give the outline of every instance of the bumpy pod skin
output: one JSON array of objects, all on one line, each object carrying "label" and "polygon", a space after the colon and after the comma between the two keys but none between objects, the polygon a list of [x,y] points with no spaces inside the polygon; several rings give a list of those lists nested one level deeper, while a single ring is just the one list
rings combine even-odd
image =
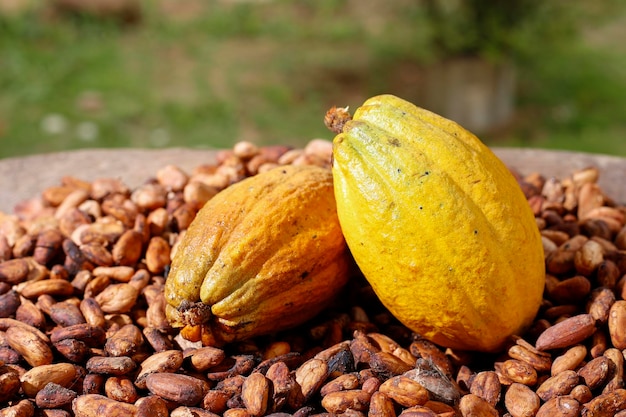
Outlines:
[{"label": "bumpy pod skin", "polygon": [[545,282],[544,254],[540,236],[533,214],[517,182],[509,170],[478,138],[455,123],[392,95],[381,95],[367,100],[335,138],[333,150],[333,174],[338,213],[343,232],[354,259],[384,305],[404,324],[422,336],[442,346],[466,350],[498,351],[511,335],[518,334],[531,324],[541,303]]},{"label": "bumpy pod skin", "polygon": [[346,283],[349,275],[351,259],[338,221],[331,170],[312,166],[285,166],[248,178],[221,191],[200,210],[184,236],[175,254],[165,286],[165,296],[168,304],[166,313],[173,326],[206,325],[216,343],[224,343],[282,330],[300,324],[318,314]]}]

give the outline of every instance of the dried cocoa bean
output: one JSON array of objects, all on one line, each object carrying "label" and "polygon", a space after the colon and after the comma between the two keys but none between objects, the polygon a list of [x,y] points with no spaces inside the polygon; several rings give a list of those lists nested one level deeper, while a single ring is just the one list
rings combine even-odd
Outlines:
[{"label": "dried cocoa bean", "polygon": [[470,388],[470,393],[475,395],[485,400],[491,405],[495,407],[500,400],[502,388],[498,375],[495,371],[482,371],[475,375],[475,376],[472,380]]},{"label": "dried cocoa bean", "polygon": [[189,359],[192,366],[195,370],[202,372],[222,363],[226,356],[224,350],[214,347],[206,346],[195,350],[189,355]]},{"label": "dried cocoa bean", "polygon": [[525,362],[513,359],[509,359],[500,364],[496,369],[501,381],[507,381],[507,384],[512,383],[518,383],[533,386],[537,381],[537,371]]},{"label": "dried cocoa bean", "polygon": [[457,405],[461,395],[458,386],[430,361],[421,358],[416,361],[415,368],[404,373],[403,375],[417,382],[428,391],[430,399],[453,405]]},{"label": "dried cocoa bean", "polygon": [[38,391],[35,397],[35,402],[37,407],[46,409],[53,408],[61,408],[71,404],[78,394],[74,391],[66,388],[58,384],[49,381],[40,391]]},{"label": "dried cocoa bean", "polygon": [[136,364],[131,357],[124,356],[116,357],[94,356],[86,362],[86,369],[90,372],[94,373],[121,376],[125,375],[136,368]]},{"label": "dried cocoa bean", "polygon": [[498,417],[499,415],[497,410],[490,404],[485,400],[480,397],[473,394],[467,394],[461,398],[459,405],[459,409],[462,415],[467,417],[472,416]]},{"label": "dried cocoa bean", "polygon": [[359,387],[360,383],[359,379],[357,375],[352,373],[353,374],[343,374],[330,381],[320,388],[320,395],[324,396],[330,393],[345,390],[353,390]]},{"label": "dried cocoa bean", "polygon": [[2,365],[0,368],[0,403],[5,403],[18,393],[21,387],[20,377],[18,373],[14,370],[6,366]]},{"label": "dried cocoa bean", "polygon": [[65,388],[71,388],[71,385],[77,376],[77,372],[75,366],[68,363],[58,363],[56,364],[51,364],[35,366],[24,373],[21,377],[23,391],[29,397],[34,398],[38,392],[51,382]]},{"label": "dried cocoa bean", "polygon": [[591,293],[587,305],[587,312],[599,323],[606,323],[609,317],[611,307],[616,300],[614,292],[610,289],[605,287],[599,287]]},{"label": "dried cocoa bean", "polygon": [[385,394],[379,391],[378,391],[371,394],[368,416],[373,417],[395,417],[396,415],[394,404],[392,400]]},{"label": "dried cocoa bean", "polygon": [[131,417],[137,415],[137,407],[133,404],[129,404],[117,401],[98,394],[86,394],[79,396],[72,401],[72,410],[75,416],[76,417],[98,417],[104,415],[111,417]]},{"label": "dried cocoa bean", "polygon": [[180,406],[175,408],[170,414],[170,417],[218,417],[217,415],[206,410],[201,408],[195,407]]},{"label": "dried cocoa bean", "polygon": [[549,328],[540,335],[536,342],[536,348],[542,351],[568,347],[577,344],[593,334],[596,330],[594,318],[589,314],[582,314],[566,319],[556,324]]},{"label": "dried cocoa bean", "polygon": [[126,283],[120,283],[107,286],[99,293],[95,297],[96,300],[104,313],[125,313],[130,311],[136,302],[139,292],[133,285]]},{"label": "dried cocoa bean", "polygon": [[123,326],[110,337],[106,340],[104,347],[105,352],[110,356],[131,356],[143,347],[144,341],[142,331],[134,324],[128,324]]},{"label": "dried cocoa bean", "polygon": [[84,323],[74,325],[61,328],[57,328],[53,329],[50,335],[50,339],[52,343],[56,343],[62,340],[69,339],[76,339],[85,342],[89,347],[94,347],[102,346],[105,342],[106,338],[106,333],[102,327]]},{"label": "dried cocoa bean", "polygon": [[587,348],[583,345],[578,345],[570,348],[561,355],[556,358],[553,362],[551,370],[551,374],[554,376],[566,370],[572,370],[577,368],[583,361],[587,354]]},{"label": "dried cocoa bean", "polygon": [[326,380],[328,376],[328,365],[322,360],[314,358],[302,364],[295,372],[296,381],[301,389],[302,395],[306,401],[315,393],[319,390]]},{"label": "dried cocoa bean", "polygon": [[506,409],[510,413],[512,417],[517,417],[534,416],[540,408],[540,399],[535,392],[534,392],[526,385],[519,383],[512,383],[506,391],[504,400]]},{"label": "dried cocoa bean", "polygon": [[178,404],[189,406],[194,406],[200,402],[208,389],[207,383],[195,377],[180,374],[156,372],[147,375],[145,379],[147,388],[153,394]]},{"label": "dried cocoa bean", "polygon": [[146,377],[152,373],[173,373],[179,370],[183,363],[183,353],[178,350],[167,350],[152,355],[143,361],[140,365],[138,374],[135,381],[136,386],[141,389],[146,389]]},{"label": "dried cocoa bean", "polygon": [[539,409],[535,417],[575,417],[580,415],[580,403],[574,398],[567,396],[558,396],[550,399],[543,404]]},{"label": "dried cocoa bean", "polygon": [[21,327],[14,326],[6,330],[6,335],[8,344],[23,357],[28,364],[34,367],[51,364],[53,359],[53,354],[47,341],[42,339],[37,332]]},{"label": "dried cocoa bean", "polygon": [[59,302],[52,305],[49,310],[48,315],[54,322],[60,326],[65,327],[85,323],[85,319],[80,310],[79,307],[72,303],[63,301],[65,302]]},{"label": "dried cocoa bean", "polygon": [[391,378],[382,383],[379,389],[379,391],[385,394],[394,401],[400,405],[406,407],[411,407],[417,405],[422,405],[429,400],[429,395],[427,390],[422,385],[410,378],[402,375]]},{"label": "dried cocoa bean", "polygon": [[5,408],[0,410],[0,417],[32,417],[35,412],[35,407],[33,403],[29,400],[21,400],[16,404]]},{"label": "dried cocoa bean", "polygon": [[321,403],[324,408],[330,413],[335,414],[345,413],[349,409],[357,411],[366,411],[369,406],[371,394],[368,393],[362,390],[344,390],[330,393],[323,397]]},{"label": "dried cocoa bean", "polygon": [[626,300],[618,300],[613,303],[609,311],[608,325],[611,341],[614,347],[621,349],[626,349]]},{"label": "dried cocoa bean", "polygon": [[626,389],[617,389],[611,392],[601,394],[582,405],[581,414],[584,417],[606,417],[613,416],[618,412],[626,409]]},{"label": "dried cocoa bean", "polygon": [[108,378],[105,383],[104,388],[107,397],[125,403],[134,403],[138,398],[138,393],[130,378],[113,376]]},{"label": "dried cocoa bean", "polygon": [[268,368],[265,375],[272,383],[272,402],[274,411],[280,410],[284,407],[288,407],[292,409],[297,409],[301,407],[304,402],[304,396],[299,385],[296,380],[294,373],[290,372],[289,367],[283,362],[276,362]]},{"label": "dried cocoa bean", "polygon": [[13,285],[25,281],[29,273],[30,267],[25,259],[11,259],[0,263],[0,282],[5,282]]},{"label": "dried cocoa bean", "polygon": [[600,356],[591,360],[580,369],[578,370],[578,374],[584,382],[592,391],[605,384],[608,378],[616,372],[616,364],[604,356]]},{"label": "dried cocoa bean", "polygon": [[580,379],[578,373],[572,370],[565,370],[547,379],[537,388],[536,393],[543,401],[547,401],[557,396],[569,395],[573,388],[578,385]]},{"label": "dried cocoa bean", "polygon": [[263,374],[256,372],[252,372],[245,380],[242,386],[242,390],[241,395],[244,406],[250,415],[255,417],[259,417],[265,414],[268,408],[268,404],[270,397],[270,382]]},{"label": "dried cocoa bean", "polygon": [[85,361],[91,354],[91,350],[89,346],[84,342],[80,340],[74,339],[63,339],[53,344],[55,350],[65,357],[68,360],[75,363],[81,363]]},{"label": "dried cocoa bean", "polygon": [[74,295],[74,288],[69,281],[58,279],[45,279],[47,280],[33,281],[29,282],[26,286],[22,287],[21,292],[22,296],[30,299],[34,299],[42,295],[61,296],[59,297]]},{"label": "dried cocoa bean", "polygon": [[531,345],[519,339],[516,344],[512,346],[508,350],[508,355],[512,358],[526,363],[534,368],[538,372],[545,372],[550,370],[552,365],[551,357],[544,352],[538,351]]}]

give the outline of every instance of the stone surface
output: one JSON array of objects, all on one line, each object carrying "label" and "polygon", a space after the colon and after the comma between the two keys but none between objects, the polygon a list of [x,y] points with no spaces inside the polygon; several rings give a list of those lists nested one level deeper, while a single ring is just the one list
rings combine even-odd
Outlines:
[{"label": "stone surface", "polygon": [[[173,164],[190,173],[198,165],[214,162],[216,151],[201,149],[172,148],[155,150],[137,149],[93,149],[44,154],[0,160],[0,211],[11,213],[18,202],[39,196],[44,189],[53,185],[58,185],[63,176],[73,176],[89,181],[102,177],[119,177],[132,189],[156,174],[157,170],[166,165]],[[626,188],[623,183],[626,178],[626,158],[564,151],[552,151],[532,149],[493,148],[497,155],[510,167],[524,174],[537,171],[547,176],[565,177],[575,170],[595,165],[601,172],[600,185],[610,197],[620,202],[626,202]]]}]

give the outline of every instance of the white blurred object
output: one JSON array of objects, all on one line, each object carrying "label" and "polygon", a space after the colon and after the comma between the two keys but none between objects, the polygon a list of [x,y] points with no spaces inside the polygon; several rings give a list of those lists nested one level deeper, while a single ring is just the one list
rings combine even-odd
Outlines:
[{"label": "white blurred object", "polygon": [[150,144],[154,147],[163,147],[169,144],[171,138],[169,133],[166,129],[162,128],[158,128],[153,130],[150,134],[149,139]]},{"label": "white blurred object", "polygon": [[68,126],[68,122],[65,116],[56,113],[52,113],[44,116],[40,124],[41,129],[45,134],[52,135],[57,135],[63,133],[67,130]]},{"label": "white blurred object", "polygon": [[86,142],[93,142],[98,138],[99,134],[99,129],[98,125],[92,122],[87,121],[79,123],[76,127],[76,134],[79,139]]}]

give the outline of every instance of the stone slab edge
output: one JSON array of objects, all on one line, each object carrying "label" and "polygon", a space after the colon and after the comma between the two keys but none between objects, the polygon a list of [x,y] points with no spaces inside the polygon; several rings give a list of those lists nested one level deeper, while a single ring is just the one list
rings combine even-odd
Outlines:
[{"label": "stone slab edge", "polygon": [[[196,166],[214,162],[216,151],[204,149],[174,148],[153,150],[128,148],[130,149],[95,149],[70,151],[11,158],[0,160],[0,211],[11,214],[15,205],[21,201],[39,196],[45,188],[59,184],[63,176],[72,176],[88,181],[104,177],[118,177],[132,189],[156,174],[159,169],[168,164],[173,164],[190,173]],[[492,148],[497,155],[511,168],[523,174],[539,172],[546,176],[562,178],[570,174],[573,170],[594,166],[601,170],[600,185],[610,197],[619,202],[626,202],[626,158],[577,152],[511,148]]]}]

